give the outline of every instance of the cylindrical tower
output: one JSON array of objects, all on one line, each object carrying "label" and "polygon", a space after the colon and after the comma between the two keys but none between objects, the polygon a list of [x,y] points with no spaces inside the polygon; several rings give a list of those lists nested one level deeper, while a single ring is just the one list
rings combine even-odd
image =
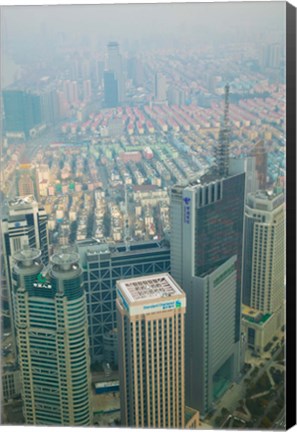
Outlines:
[{"label": "cylindrical tower", "polygon": [[71,249],[63,248],[54,254],[51,258],[49,268],[44,268],[40,260],[41,253],[35,249],[28,249],[18,252],[14,257],[16,263],[14,269],[14,291],[17,337],[23,386],[24,415],[27,424],[44,425],[53,425],[86,426],[91,424],[91,385],[86,300],[81,281],[81,270],[79,266],[79,255]]},{"label": "cylindrical tower", "polygon": [[82,271],[79,265],[79,255],[75,252],[74,248],[67,247],[63,247],[50,258],[51,264],[49,274],[51,284],[56,293],[56,300],[55,304],[56,308],[57,330],[57,344],[58,366],[60,370],[64,370],[63,374],[64,384],[61,389],[61,408],[69,413],[69,425],[89,425],[91,422],[91,405],[90,401],[91,391],[91,382],[89,348],[86,296],[83,290],[81,277]]}]

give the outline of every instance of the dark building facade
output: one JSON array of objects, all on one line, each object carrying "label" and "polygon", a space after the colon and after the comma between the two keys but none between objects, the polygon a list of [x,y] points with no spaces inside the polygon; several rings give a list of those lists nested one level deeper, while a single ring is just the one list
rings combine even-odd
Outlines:
[{"label": "dark building facade", "polygon": [[4,124],[6,133],[19,133],[23,134],[25,138],[29,138],[31,130],[42,122],[41,105],[40,96],[28,91],[18,90],[5,90],[3,93],[3,99],[5,118]]},{"label": "dark building facade", "polygon": [[208,412],[214,401],[218,399],[239,374],[241,366],[241,294],[243,229],[244,211],[245,172],[223,176],[211,172],[199,180],[186,186],[173,186],[171,198],[171,274],[187,294],[186,337],[186,380],[186,405],[199,410],[202,416]]},{"label": "dark building facade", "polygon": [[87,293],[87,298],[89,321],[89,328],[91,361],[102,360],[104,352],[104,335],[110,334],[110,331],[117,327],[116,314],[116,280],[159,273],[170,271],[170,248],[154,241],[142,242],[131,244],[128,251],[124,244],[105,245],[99,244],[91,240],[78,243],[78,248],[81,260],[81,264],[84,271],[84,286]]}]

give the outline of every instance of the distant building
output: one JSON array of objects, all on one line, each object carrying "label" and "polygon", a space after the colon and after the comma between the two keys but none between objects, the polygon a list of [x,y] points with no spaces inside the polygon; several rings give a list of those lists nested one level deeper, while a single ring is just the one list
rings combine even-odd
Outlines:
[{"label": "distant building", "polygon": [[94,65],[93,80],[96,84],[102,86],[103,80],[104,70],[105,68],[104,61],[96,60]]},{"label": "distant building", "polygon": [[31,163],[25,164],[20,164],[16,172],[16,195],[20,197],[25,197],[29,195],[33,195],[37,200],[39,197],[39,191],[38,184],[37,175],[35,167],[30,164]]},{"label": "distant building", "polygon": [[81,270],[78,263],[78,255],[67,250],[53,255],[48,273],[40,261],[40,252],[36,249],[25,248],[14,255],[15,264],[14,269],[14,302],[19,358],[23,386],[22,390],[23,408],[26,424],[39,425],[90,426],[92,417],[91,406],[91,388],[90,363],[88,349],[88,333],[86,300],[81,281]]},{"label": "distant building", "polygon": [[281,61],[282,53],[283,49],[280,43],[273,43],[265,46],[262,51],[262,67],[267,68],[276,69],[281,67]]},{"label": "distant building", "polygon": [[[184,397],[185,393],[184,343],[184,318],[186,311],[186,299],[185,294],[168,273],[163,274],[140,277],[117,281],[117,301],[118,323],[121,414],[121,425],[127,427],[172,428],[187,428],[186,421]],[[199,427],[199,419],[198,412],[193,412],[196,422],[192,427]]]},{"label": "distant building", "polygon": [[50,125],[55,125],[59,120],[60,116],[59,101],[58,92],[54,89],[45,89],[40,93],[41,113],[43,123]]},{"label": "distant building", "polygon": [[77,81],[75,81],[65,80],[63,83],[63,93],[65,98],[70,105],[77,103],[79,99],[78,94],[78,86]]},{"label": "distant building", "polygon": [[116,42],[108,42],[108,70],[114,74],[114,77],[117,82],[118,94],[118,100],[120,103],[124,101],[125,97],[125,83],[123,69],[122,58],[119,51],[119,44]]},{"label": "distant building", "polygon": [[168,98],[168,101],[169,105],[175,105],[179,106],[184,105],[185,101],[185,95],[183,90],[172,85],[170,86],[169,86],[167,94]]},{"label": "distant building", "polygon": [[84,80],[83,83],[83,100],[85,101],[89,101],[91,99],[92,95],[91,81],[89,80]]},{"label": "distant building", "polygon": [[40,96],[31,92],[23,90],[12,90],[3,90],[3,100],[4,114],[5,118],[4,123],[5,131],[7,136],[19,136],[25,139],[27,139],[36,134],[36,128],[41,125],[42,121]]},{"label": "distant building", "polygon": [[251,152],[250,155],[255,158],[255,169],[258,185],[258,190],[265,190],[267,186],[267,163],[268,155],[264,145],[264,141],[259,141]]},{"label": "distant building", "polygon": [[48,165],[46,164],[39,164],[36,169],[37,183],[37,187],[39,194],[39,196],[47,196],[48,189],[50,178],[50,170]]},{"label": "distant building", "polygon": [[155,102],[165,102],[167,99],[167,84],[165,76],[161,73],[160,74],[159,72],[155,74],[155,81],[154,94],[154,98]]},{"label": "distant building", "polygon": [[118,82],[113,71],[105,71],[104,74],[104,104],[106,108],[118,107],[119,103],[118,86]]},{"label": "distant building", "polygon": [[143,65],[140,59],[136,57],[132,57],[128,59],[127,65],[128,79],[129,77],[132,81],[135,87],[139,87],[143,85],[144,81],[144,74]]},{"label": "distant building", "polygon": [[80,256],[80,260],[83,270],[84,286],[87,296],[89,323],[90,350],[92,362],[98,361],[102,361],[105,349],[104,338],[111,331],[117,327],[116,316],[116,281],[120,279],[129,278],[135,276],[141,276],[170,271],[170,248],[155,241],[131,243],[128,251],[124,244],[98,244],[94,239],[78,242],[78,249]]}]

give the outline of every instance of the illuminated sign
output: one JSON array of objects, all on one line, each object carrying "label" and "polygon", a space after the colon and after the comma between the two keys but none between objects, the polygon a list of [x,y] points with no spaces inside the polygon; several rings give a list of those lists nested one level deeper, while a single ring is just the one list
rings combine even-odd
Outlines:
[{"label": "illuminated sign", "polygon": [[189,224],[190,222],[190,206],[191,198],[187,197],[185,197],[184,199],[183,197],[184,205],[184,222],[185,224]]},{"label": "illuminated sign", "polygon": [[170,310],[184,308],[186,307],[186,299],[181,297],[181,299],[157,303],[142,305],[135,303],[129,305],[124,297],[120,291],[121,290],[117,290],[117,293],[124,307],[129,313],[130,316],[140,315],[148,313],[155,313]]},{"label": "illuminated sign", "polygon": [[171,309],[175,307],[175,302],[173,301],[169,302],[150,305],[147,305],[143,306],[144,311],[145,310],[157,308],[161,308],[162,310]]},{"label": "illuminated sign", "polygon": [[130,305],[130,310],[129,312],[131,316],[144,314],[149,313],[158,313],[168,311],[172,311],[175,309],[179,309],[185,307],[186,307],[186,300],[184,299],[180,299],[176,300],[168,301],[164,302],[156,303],[145,305]]},{"label": "illuminated sign", "polygon": [[39,275],[38,273],[37,279],[39,283],[45,283],[46,282],[46,278],[40,273]]},{"label": "illuminated sign", "polygon": [[176,304],[176,308],[181,308],[182,304],[181,301],[177,300],[175,304]]},{"label": "illuminated sign", "polygon": [[37,276],[37,282],[33,283],[33,287],[38,288],[52,288],[52,285],[48,283],[46,278],[40,273]]}]

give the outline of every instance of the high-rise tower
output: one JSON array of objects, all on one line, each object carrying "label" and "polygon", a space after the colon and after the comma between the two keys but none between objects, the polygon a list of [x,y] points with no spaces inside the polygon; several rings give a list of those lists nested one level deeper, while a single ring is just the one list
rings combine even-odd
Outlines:
[{"label": "high-rise tower", "polygon": [[154,98],[155,102],[165,102],[167,99],[167,84],[165,76],[161,73],[160,74],[159,72],[155,74],[155,80],[154,85],[155,83],[154,94]]},{"label": "high-rise tower", "polygon": [[284,197],[283,191],[259,191],[248,195],[245,210],[245,232],[243,278],[243,302],[245,306],[243,310],[243,324],[246,332],[248,345],[255,351],[261,354],[266,346],[284,323],[284,297],[285,271],[284,267],[285,259],[285,220]]},{"label": "high-rise tower", "polygon": [[40,259],[41,253],[36,249],[25,248],[14,255],[15,263],[13,280],[15,317],[17,332],[17,341],[23,388],[24,415],[27,424],[42,425],[78,425],[85,426],[91,424],[91,414],[90,395],[91,389],[86,300],[81,281],[81,270],[78,263],[78,255],[72,251],[62,250],[51,257],[51,263],[49,271],[42,264]]},{"label": "high-rise tower", "polygon": [[5,117],[4,123],[7,136],[20,136],[27,139],[32,134],[32,130],[42,122],[40,96],[31,92],[17,89],[12,89],[3,91],[3,101]]},{"label": "high-rise tower", "polygon": [[165,428],[185,428],[184,383],[184,318],[186,310],[186,298],[183,292],[169,274],[161,274],[123,280],[117,282],[117,297],[120,381],[121,413],[122,426]]},{"label": "high-rise tower", "polygon": [[117,80],[118,88],[118,98],[119,102],[123,102],[125,98],[125,85],[123,69],[122,59],[121,55],[119,51],[119,44],[116,42],[109,42],[108,45],[108,70],[114,74],[114,78]]},{"label": "high-rise tower", "polygon": [[273,313],[283,304],[284,294],[284,257],[285,253],[284,242],[284,223],[285,219],[284,214],[284,197],[283,193],[279,193],[263,191],[259,191],[248,195],[247,203],[245,209],[245,249],[244,272],[243,285],[244,303],[264,313]]},{"label": "high-rise tower", "polygon": [[[13,255],[27,245],[33,248],[36,248],[42,251],[42,261],[47,266],[49,257],[48,244],[47,214],[44,209],[39,207],[33,196],[29,196],[20,198],[20,197],[14,199],[9,202],[7,214],[1,222],[1,235],[2,249],[8,295],[9,310],[12,328],[14,327],[12,299],[12,279]],[[14,350],[15,352],[15,343],[13,343]],[[12,335],[15,335],[13,330]]]},{"label": "high-rise tower", "polygon": [[[187,295],[186,335],[186,404],[198,410],[204,415],[211,407],[213,402],[218,399],[238,375],[241,367],[241,279],[245,185],[245,176],[242,165],[229,159],[228,140],[228,105],[226,102],[224,127],[220,137],[219,150],[216,155],[217,165],[210,169],[205,175],[186,186],[177,185],[172,188],[170,209],[171,219],[171,274]],[[228,86],[226,92],[226,101],[228,102]]]},{"label": "high-rise tower", "polygon": [[119,105],[118,86],[118,82],[113,71],[105,71],[104,74],[104,99],[105,107],[107,108],[111,108],[116,107]]}]

